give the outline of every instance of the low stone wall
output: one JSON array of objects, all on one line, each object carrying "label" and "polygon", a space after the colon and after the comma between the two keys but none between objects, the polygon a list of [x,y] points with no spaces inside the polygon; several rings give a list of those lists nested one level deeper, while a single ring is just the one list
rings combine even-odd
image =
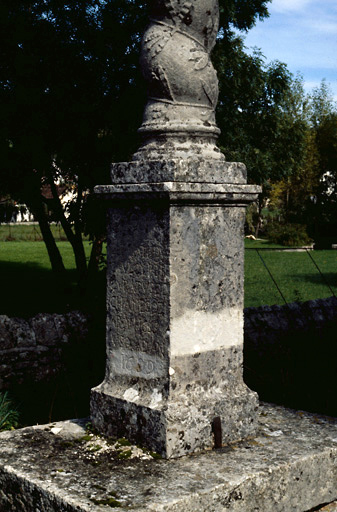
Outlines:
[{"label": "low stone wall", "polygon": [[244,377],[248,386],[257,391],[263,400],[311,411],[337,416],[336,380],[337,370],[337,298],[332,297],[301,303],[293,303],[283,306],[267,306],[245,309]]},{"label": "low stone wall", "polygon": [[89,405],[90,389],[100,383],[104,378],[105,340],[104,311],[100,317],[90,318],[80,312],[71,312],[63,315],[57,314],[40,314],[26,320],[21,318],[10,318],[6,316],[0,316],[0,391],[9,390],[11,399],[19,411],[21,425],[42,424],[68,418],[89,416]]},{"label": "low stone wall", "polygon": [[65,315],[55,314],[40,314],[28,320],[20,318],[10,318],[6,316],[0,316],[0,389],[8,389],[15,385],[24,385],[27,380],[31,382],[42,382],[48,380],[62,370],[64,365],[63,353],[66,345],[84,343],[88,335],[88,321],[85,315],[79,312],[71,312]]},{"label": "low stone wall", "polygon": [[[301,303],[292,303],[286,306],[267,306],[245,309],[244,378],[249,387],[257,391],[263,400],[320,413],[337,416],[336,382],[337,368],[337,298],[331,298]],[[84,313],[72,312],[64,315],[54,314],[40,314],[28,320],[0,316],[0,390],[10,389],[17,401],[30,406],[27,416],[39,413],[44,402],[44,411],[54,410],[52,418],[59,419],[67,401],[72,400],[68,408],[68,416],[76,413],[79,407],[83,415],[87,414],[90,388],[102,380],[104,373],[105,347],[104,318],[92,325]],[[57,411],[54,395],[59,402]],[[44,421],[49,418],[40,418]]]}]

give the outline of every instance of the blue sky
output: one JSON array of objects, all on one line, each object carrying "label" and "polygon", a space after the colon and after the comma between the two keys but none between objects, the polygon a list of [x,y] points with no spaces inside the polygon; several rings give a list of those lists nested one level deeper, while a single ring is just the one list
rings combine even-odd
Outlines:
[{"label": "blue sky", "polygon": [[245,35],[245,44],[248,48],[256,46],[261,49],[267,61],[278,60],[287,64],[289,70],[295,74],[299,72],[304,77],[305,91],[310,92],[314,86],[318,86],[323,78],[329,83],[335,100],[337,100],[337,0],[274,0],[267,5],[271,16],[264,21],[258,21],[255,27]]}]

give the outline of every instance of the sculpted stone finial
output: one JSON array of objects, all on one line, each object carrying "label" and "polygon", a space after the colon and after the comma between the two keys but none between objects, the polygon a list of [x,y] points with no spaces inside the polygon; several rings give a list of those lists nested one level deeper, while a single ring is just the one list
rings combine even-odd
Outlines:
[{"label": "sculpted stone finial", "polygon": [[166,158],[172,156],[187,157],[191,155],[207,158],[223,159],[224,157],[215,145],[215,141],[219,133],[215,120],[215,109],[218,97],[218,82],[216,73],[210,59],[210,54],[215,44],[218,29],[219,15],[218,0],[153,0],[150,23],[144,35],[142,43],[141,62],[142,70],[148,86],[148,101],[145,109],[143,123],[139,130],[143,137],[143,144],[134,156],[134,160]]}]

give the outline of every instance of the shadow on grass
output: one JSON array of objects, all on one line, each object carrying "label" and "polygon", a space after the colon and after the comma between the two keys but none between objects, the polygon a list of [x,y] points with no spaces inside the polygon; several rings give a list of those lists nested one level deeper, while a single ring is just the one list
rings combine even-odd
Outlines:
[{"label": "shadow on grass", "polygon": [[89,319],[88,336],[85,340],[75,340],[60,348],[63,369],[55,375],[40,381],[26,379],[24,384],[17,384],[14,379],[8,390],[19,410],[21,426],[38,423],[44,423],[77,417],[85,417],[89,415],[89,407],[90,389],[103,380],[105,365],[105,272],[97,274],[85,293],[81,292],[76,283],[76,270],[68,270],[64,282],[50,270],[44,268],[37,263],[17,263],[0,261],[1,288],[0,301],[0,314],[15,317],[29,318],[39,313],[64,313],[75,310],[80,310],[86,313]]},{"label": "shadow on grass", "polygon": [[[337,272],[333,272],[325,273],[323,271],[321,276],[318,272],[316,273],[301,274],[298,276],[296,276],[296,281],[302,281],[317,285],[322,285],[333,288],[336,288],[337,293]],[[336,268],[337,266],[337,260],[336,262]]]},{"label": "shadow on grass", "polygon": [[94,282],[90,283],[89,289],[84,294],[77,285],[77,273],[75,269],[67,270],[64,279],[45,268],[34,262],[24,263],[0,261],[1,290],[0,299],[0,314],[11,316],[27,318],[39,313],[64,313],[78,309],[89,311],[98,307],[104,307],[105,298],[105,278],[104,273],[100,272]]}]

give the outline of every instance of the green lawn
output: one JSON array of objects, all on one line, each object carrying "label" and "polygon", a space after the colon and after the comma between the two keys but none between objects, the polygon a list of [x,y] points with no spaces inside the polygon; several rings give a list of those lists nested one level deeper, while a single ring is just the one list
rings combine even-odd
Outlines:
[{"label": "green lawn", "polygon": [[262,305],[284,304],[284,300],[259,256],[260,254],[284,297],[287,302],[304,301],[328,297],[332,295],[331,289],[337,295],[337,250],[310,251],[309,253],[316,263],[321,271],[323,278],[306,252],[285,252],[262,250],[258,253],[254,250],[245,250],[245,307],[254,307]]},{"label": "green lawn", "polygon": [[[15,316],[27,316],[40,312],[61,312],[81,307],[82,298],[77,288],[75,264],[72,250],[69,242],[57,242],[67,270],[69,284],[60,283],[52,274],[46,249],[43,242],[0,242],[0,272],[1,278],[0,313]],[[285,303],[260,258],[260,254],[285,298],[286,302],[309,300],[331,296],[332,292],[326,282],[331,286],[333,292],[337,294],[337,250],[309,252],[325,277],[322,277],[306,252],[284,252],[265,249],[278,247],[267,242],[246,240],[245,263],[245,307]],[[104,279],[102,278],[96,293],[104,293]],[[85,247],[88,258],[90,253],[90,243],[86,241]],[[255,249],[259,249],[259,254]]]},{"label": "green lawn", "polygon": [[[27,316],[40,312],[62,312],[79,307],[81,298],[76,285],[76,274],[74,256],[70,245],[67,241],[57,243],[63,258],[64,263],[67,269],[67,284],[62,283],[52,272],[46,248],[44,242],[0,242],[0,273],[1,279],[0,312],[12,316]],[[87,256],[90,254],[90,242],[84,242]]]},{"label": "green lawn", "polygon": [[274,249],[279,248],[284,248],[284,246],[272,243],[267,240],[263,239],[252,240],[247,238],[245,240],[245,248],[248,249],[258,249],[263,248],[261,249],[272,248]]},{"label": "green lawn", "polygon": [[[0,227],[0,242],[13,241],[43,241],[42,235],[38,224],[32,224],[28,225],[24,224],[15,225],[7,224],[2,224]],[[56,241],[66,241],[67,239],[63,229],[60,225],[51,224],[51,230],[53,234]]]}]

